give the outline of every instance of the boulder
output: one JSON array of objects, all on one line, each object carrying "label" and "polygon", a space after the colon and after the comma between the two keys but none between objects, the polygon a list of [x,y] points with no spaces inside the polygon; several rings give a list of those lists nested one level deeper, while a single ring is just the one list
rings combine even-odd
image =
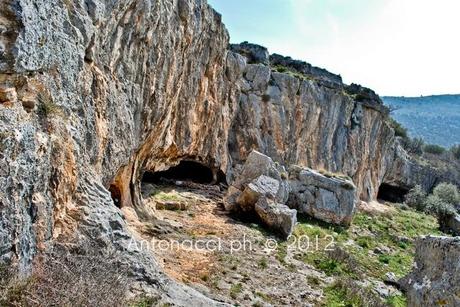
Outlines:
[{"label": "boulder", "polygon": [[286,173],[285,168],[274,162],[270,157],[256,151],[252,151],[249,155],[239,175],[236,179],[230,186],[224,199],[225,210],[243,213],[255,212],[262,222],[269,227],[280,233],[283,237],[287,237],[292,233],[296,220],[296,210],[291,209],[285,205],[289,195],[289,186],[286,179]]},{"label": "boulder", "polygon": [[280,182],[277,180],[267,176],[261,175],[250,183],[247,186],[237,199],[236,201],[243,211],[252,211],[257,201],[262,197],[266,197],[270,199],[276,199],[280,186]]},{"label": "boulder", "polygon": [[278,204],[272,200],[265,197],[260,197],[255,206],[255,210],[258,216],[264,224],[278,232],[285,238],[288,238],[292,233],[297,220],[297,211],[294,209],[290,209],[287,205]]},{"label": "boulder", "polygon": [[455,214],[448,217],[444,226],[446,228],[446,232],[447,231],[455,236],[460,236],[460,216],[459,214]]},{"label": "boulder", "polygon": [[286,177],[286,171],[284,167],[276,163],[269,157],[257,151],[253,150],[248,156],[240,173],[231,185],[234,189],[229,188],[227,195],[227,200],[233,194],[243,192],[250,183],[254,183],[254,186],[258,186],[262,183],[257,181],[258,178],[263,175],[279,181],[279,188],[276,194],[275,198],[278,203],[285,204],[289,196],[289,186],[287,180],[282,177]]},{"label": "boulder", "polygon": [[415,265],[413,271],[400,281],[401,286],[406,292],[408,302],[408,306],[460,306],[460,237],[439,237],[429,236],[420,238],[416,242],[416,248]]},{"label": "boulder", "polygon": [[304,213],[329,223],[344,225],[349,225],[356,210],[357,198],[356,188],[352,181],[344,176],[340,176],[332,174],[322,174],[311,169],[295,166],[290,168],[290,178],[289,182],[291,191],[288,202],[288,206],[295,209],[300,213]]}]

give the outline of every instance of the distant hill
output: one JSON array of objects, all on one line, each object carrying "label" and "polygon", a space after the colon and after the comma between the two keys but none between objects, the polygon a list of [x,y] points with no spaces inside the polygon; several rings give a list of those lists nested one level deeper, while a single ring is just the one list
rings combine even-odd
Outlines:
[{"label": "distant hill", "polygon": [[449,147],[455,144],[460,144],[460,95],[440,95],[436,96],[414,97],[381,97],[386,105],[396,109],[392,114],[395,119],[407,128],[411,137],[421,137],[428,143],[436,144]]}]

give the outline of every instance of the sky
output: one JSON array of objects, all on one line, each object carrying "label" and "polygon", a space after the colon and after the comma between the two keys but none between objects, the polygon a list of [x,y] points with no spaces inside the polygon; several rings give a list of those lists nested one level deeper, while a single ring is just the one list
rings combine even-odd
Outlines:
[{"label": "sky", "polygon": [[268,47],[270,53],[277,53],[299,59],[341,75],[345,83],[357,83],[373,89],[382,96],[413,96],[460,93],[460,0],[207,0],[223,16],[223,20],[230,34],[232,43],[247,41]]}]

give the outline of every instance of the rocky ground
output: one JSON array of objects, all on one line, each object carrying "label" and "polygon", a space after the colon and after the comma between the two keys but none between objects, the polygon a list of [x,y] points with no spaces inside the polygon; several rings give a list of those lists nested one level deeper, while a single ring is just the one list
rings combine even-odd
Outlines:
[{"label": "rocky ground", "polygon": [[302,217],[297,224],[292,237],[287,241],[282,240],[256,223],[249,217],[243,221],[231,216],[225,211],[222,200],[225,192],[223,187],[182,182],[176,184],[144,184],[142,190],[145,205],[155,210],[162,221],[169,226],[153,228],[146,223],[130,220],[130,227],[145,243],[142,248],[150,248],[167,274],[179,282],[187,284],[215,300],[245,306],[293,305],[300,306],[356,306],[372,303],[377,306],[406,306],[406,299],[398,289],[398,280],[410,271],[414,255],[414,240],[418,235],[439,234],[435,218],[409,210],[403,206],[388,206],[375,202],[362,205],[350,228],[335,227]]}]

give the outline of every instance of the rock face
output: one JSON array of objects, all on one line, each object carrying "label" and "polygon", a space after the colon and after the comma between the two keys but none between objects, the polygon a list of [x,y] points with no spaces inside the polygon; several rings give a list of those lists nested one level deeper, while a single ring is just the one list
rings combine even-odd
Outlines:
[{"label": "rock face", "polygon": [[[393,144],[393,132],[386,122],[386,110],[370,90],[342,85],[340,77],[305,63],[278,57],[267,57],[267,49],[249,45],[231,48],[243,54],[227,51],[229,38],[220,16],[204,0],[120,1],[96,0],[57,1],[5,0],[0,5],[0,261],[18,265],[20,273],[29,274],[35,255],[70,234],[85,236],[85,225],[91,225],[99,234],[114,233],[124,240],[130,237],[119,207],[131,208],[141,221],[156,223],[155,214],[144,208],[140,199],[140,182],[144,171],[162,171],[185,160],[193,160],[210,168],[216,176],[222,172],[231,183],[254,148],[285,165],[294,164],[343,173],[353,178],[359,197],[365,200],[374,198],[392,159],[387,158]],[[251,182],[247,195],[271,193],[277,185],[261,175],[277,180],[279,184],[278,192],[256,207],[265,220],[286,232],[290,228],[284,217],[293,225],[292,212],[283,207],[273,208],[271,201],[284,205],[289,195],[282,171],[261,159],[260,165],[268,168],[263,170],[242,170],[247,178],[233,182],[229,195],[242,194]],[[138,285],[160,293],[183,305],[184,297],[194,297],[203,304],[213,303],[184,286],[177,297],[153,284],[159,270],[148,253],[142,250],[138,256],[126,255],[136,269],[135,280]],[[105,242],[124,250],[116,237]],[[158,277],[160,283],[168,285],[171,281]],[[273,213],[284,218],[275,221]]]},{"label": "rock face", "polygon": [[460,237],[451,238],[447,237],[427,237],[419,239],[416,243],[416,265],[413,271],[408,276],[404,277],[401,283],[407,294],[409,306],[460,306]]},{"label": "rock face", "polygon": [[289,182],[291,191],[287,206],[297,209],[298,213],[305,213],[321,220],[331,223],[345,225],[349,225],[351,222],[356,209],[357,200],[356,188],[351,180],[332,176],[326,177],[326,176],[308,168],[292,167],[290,170],[290,178]]},{"label": "rock face", "polygon": [[[232,85],[240,77],[238,57],[227,57],[228,34],[219,16],[204,0],[152,1],[107,1],[7,0],[0,3],[0,81],[2,96],[0,108],[0,260],[4,262],[16,264],[21,273],[29,274],[34,256],[68,234],[85,234],[85,225],[89,224],[101,235],[114,232],[125,241],[130,237],[119,209],[112,200],[110,191],[117,195],[118,206],[133,206],[141,219],[149,217],[140,203],[139,181],[144,170],[155,170],[179,163],[181,159],[193,159],[216,169],[227,170],[228,160],[226,140],[237,101],[237,87]],[[198,306],[215,303],[185,286],[179,286],[163,275],[147,251],[140,251],[137,255],[127,256],[135,269],[134,279],[139,286],[166,297],[175,305],[184,305],[194,301]],[[107,243],[125,249],[116,238],[108,238]]]},{"label": "rock face", "polygon": [[387,158],[387,165],[386,172],[383,178],[383,183],[403,189],[408,190],[419,184],[425,192],[430,193],[436,185],[442,182],[448,182],[460,186],[460,173],[453,166],[434,167],[425,163],[420,163],[408,154],[403,148],[398,139],[394,144],[393,148]]},{"label": "rock face", "polygon": [[[252,149],[260,151],[283,165],[296,165],[342,173],[351,177],[356,185],[359,197],[364,200],[375,199],[387,168],[394,140],[394,133],[386,122],[387,111],[378,96],[370,90],[355,85],[346,86],[341,83],[340,77],[322,70],[312,68],[310,64],[274,55],[270,59],[272,63],[271,67],[260,63],[248,64],[243,67],[243,77],[239,81],[240,90],[239,103],[229,136],[229,151],[234,169],[243,164]],[[255,58],[246,48],[242,55],[250,59]]]}]

